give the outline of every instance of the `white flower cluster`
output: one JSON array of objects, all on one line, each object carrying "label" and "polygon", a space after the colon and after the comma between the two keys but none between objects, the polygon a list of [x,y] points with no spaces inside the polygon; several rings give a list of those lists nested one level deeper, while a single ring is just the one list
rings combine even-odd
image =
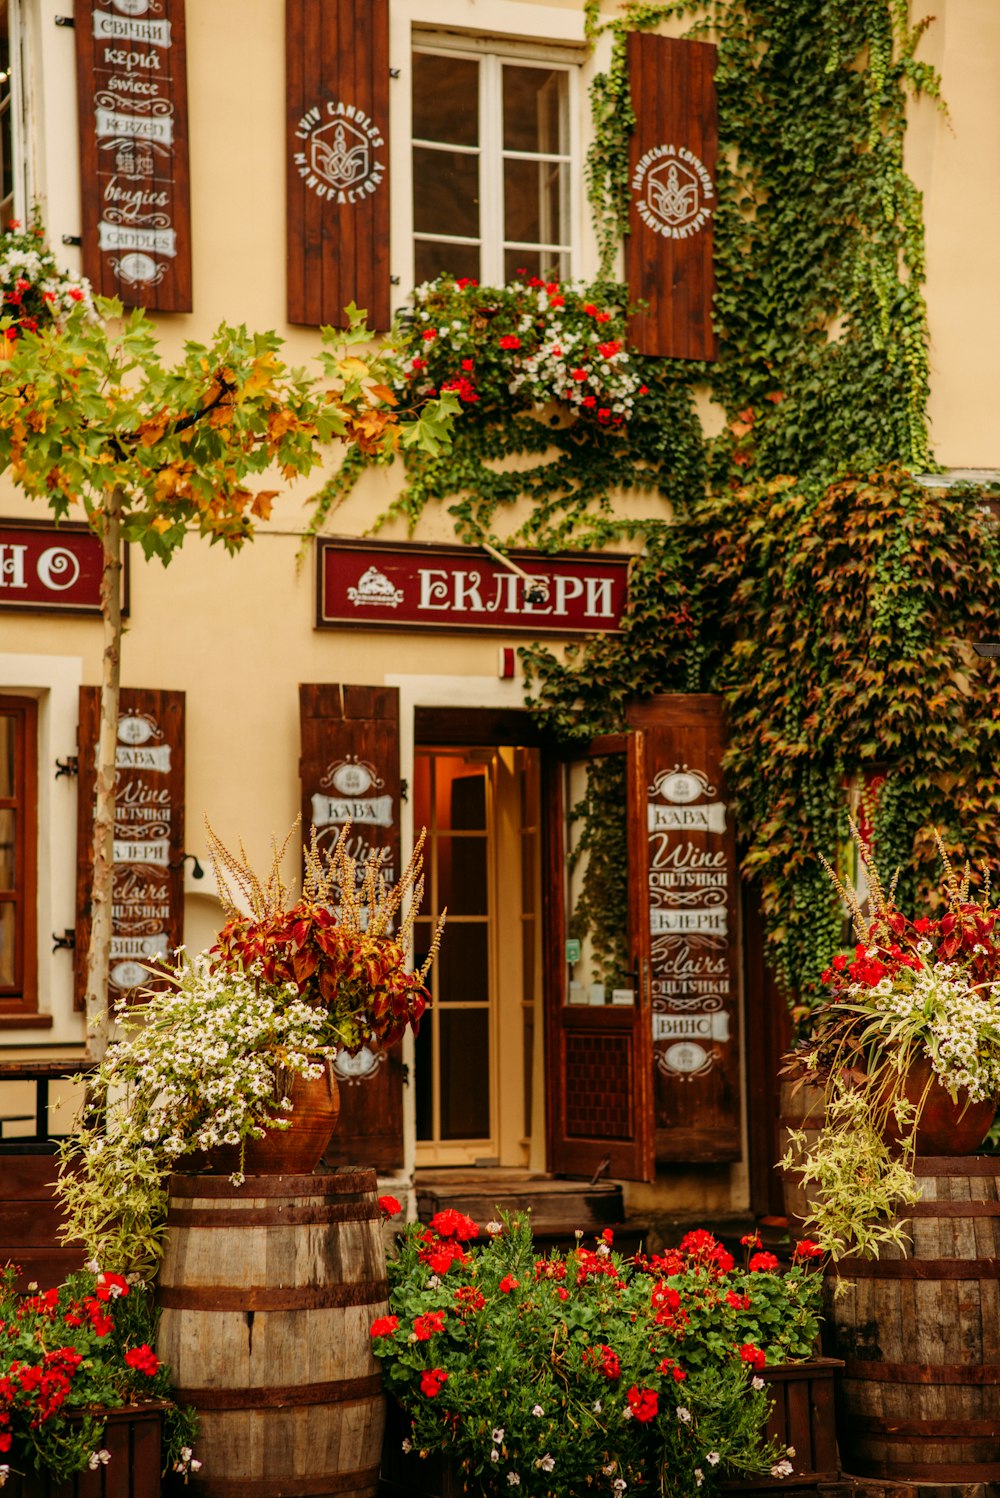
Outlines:
[{"label": "white flower cluster", "polygon": [[854,989],[891,1022],[899,1021],[901,1034],[919,1040],[939,1080],[951,1091],[967,1090],[971,1101],[980,1101],[1000,1095],[1000,984],[973,985],[959,964],[939,962],[892,977],[885,977],[870,990]]},{"label": "white flower cluster", "polygon": [[[40,241],[38,247],[26,247],[10,242],[5,248],[0,238],[0,287],[5,291],[15,291],[19,282],[27,282],[39,291],[48,303],[54,317],[58,320],[82,303],[90,313],[94,311],[90,284],[85,278],[76,279],[60,271],[51,251]],[[4,312],[16,316],[19,307],[13,304],[4,307]]]},{"label": "white flower cluster", "polygon": [[[178,969],[175,988],[154,995],[143,1008],[119,1006],[116,1016],[124,1036],[109,1047],[96,1079],[96,1110],[105,1099],[106,1128],[89,1134],[85,1156],[92,1161],[110,1151],[123,1162],[152,1169],[164,1162],[168,1171],[180,1155],[261,1136],[268,1127],[287,1128],[290,1101],[284,1094],[283,1074],[321,1077],[326,1050],[317,1039],[325,1016],[299,999],[293,986],[277,990],[244,974],[214,971],[205,953]],[[113,1190],[124,1200],[131,1189],[133,1168],[124,1168]]]},{"label": "white flower cluster", "polygon": [[[567,327],[560,309],[551,309],[549,295],[544,288],[537,291],[538,313],[549,314],[545,334],[535,352],[513,351],[511,358],[514,373],[508,385],[511,394],[523,392],[539,402],[554,400],[567,403],[577,411],[587,409],[626,421],[631,415],[642,380],[632,367],[627,348],[616,339],[602,336],[603,325],[594,323],[590,329]],[[522,332],[530,333],[535,319],[525,318]]]}]

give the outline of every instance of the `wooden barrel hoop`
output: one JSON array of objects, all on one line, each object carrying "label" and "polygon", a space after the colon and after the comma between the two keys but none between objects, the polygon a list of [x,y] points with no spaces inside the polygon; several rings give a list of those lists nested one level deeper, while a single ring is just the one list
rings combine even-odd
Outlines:
[{"label": "wooden barrel hoop", "polygon": [[837,1277],[848,1283],[843,1293],[827,1297],[835,1350],[845,1361],[839,1412],[844,1468],[861,1476],[906,1482],[989,1484],[1000,1478],[1000,1157],[977,1157],[918,1157],[915,1164],[921,1199],[899,1215],[913,1243],[907,1256],[891,1245],[878,1260],[848,1259],[837,1265]]},{"label": "wooden barrel hoop", "polygon": [[171,1177],[167,1240],[157,1293],[160,1315],[158,1352],[172,1366],[180,1400],[199,1411],[198,1455],[204,1466],[191,1483],[193,1495],[213,1498],[376,1498],[384,1419],[381,1376],[371,1350],[370,1327],[387,1309],[387,1283],[375,1173],[364,1169],[305,1176],[250,1177],[238,1188],[225,1177],[178,1175]]}]

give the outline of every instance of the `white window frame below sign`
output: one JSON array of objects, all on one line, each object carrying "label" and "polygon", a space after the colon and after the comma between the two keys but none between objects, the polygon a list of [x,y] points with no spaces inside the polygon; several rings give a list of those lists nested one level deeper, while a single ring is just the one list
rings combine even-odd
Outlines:
[{"label": "white window frame below sign", "polygon": [[415,281],[412,175],[412,52],[416,50],[476,57],[481,65],[480,109],[481,283],[503,284],[503,163],[504,154],[502,132],[501,69],[504,63],[565,69],[568,81],[568,148],[561,158],[569,163],[568,230],[560,247],[567,253],[570,278],[585,279],[596,273],[597,257],[583,192],[583,163],[591,135],[586,87],[594,73],[607,64],[603,37],[592,56],[585,42],[582,11],[513,0],[390,0],[390,57],[394,79],[391,96],[392,265],[394,310],[402,306]]},{"label": "white window frame below sign", "polygon": [[4,0],[0,9],[6,12],[8,35],[8,65],[6,71],[0,71],[0,139],[9,140],[10,176],[6,177],[0,168],[0,227],[6,229],[11,219],[25,222],[33,193],[27,122],[27,111],[31,82],[28,70],[30,55],[29,36],[22,0]]}]

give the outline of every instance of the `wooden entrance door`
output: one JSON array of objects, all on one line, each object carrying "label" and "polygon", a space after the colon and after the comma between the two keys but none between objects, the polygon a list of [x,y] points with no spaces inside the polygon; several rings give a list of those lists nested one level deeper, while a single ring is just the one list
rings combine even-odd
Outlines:
[{"label": "wooden entrance door", "polygon": [[637,804],[635,744],[621,735],[594,741],[586,751],[546,759],[542,801],[546,809],[545,863],[547,1118],[549,1168],[557,1174],[592,1176],[602,1171],[622,1179],[651,1180],[654,1174],[651,1033],[649,984],[639,959],[637,883],[632,869],[642,867],[641,828],[627,807]]}]

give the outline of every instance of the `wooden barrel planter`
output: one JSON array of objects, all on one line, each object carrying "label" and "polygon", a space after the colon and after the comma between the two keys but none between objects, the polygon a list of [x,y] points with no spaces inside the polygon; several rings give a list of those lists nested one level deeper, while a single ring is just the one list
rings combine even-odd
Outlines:
[{"label": "wooden barrel planter", "polygon": [[918,1157],[915,1166],[922,1197],[905,1215],[914,1246],[906,1257],[890,1246],[878,1260],[844,1259],[837,1271],[848,1287],[839,1295],[829,1294],[827,1310],[835,1354],[846,1361],[838,1413],[844,1469],[860,1476],[950,1484],[1000,1483],[1000,1156],[961,1157]]},{"label": "wooden barrel planter", "polygon": [[161,1318],[157,1353],[173,1367],[179,1401],[196,1407],[201,1427],[196,1453],[204,1465],[190,1487],[205,1498],[326,1498],[375,1498],[384,1423],[381,1377],[370,1346],[370,1324],[387,1310],[387,1286],[375,1173],[369,1170],[343,1170],[329,1174],[249,1177],[241,1188],[224,1177],[176,1175],[171,1178],[167,1245],[157,1284]]},{"label": "wooden barrel planter", "polygon": [[804,1222],[812,1211],[809,1192],[802,1183],[794,1162],[815,1145],[824,1117],[825,1103],[823,1087],[803,1075],[782,1078],[780,1090],[780,1147],[782,1159],[790,1147],[790,1130],[801,1131],[805,1136],[805,1151],[794,1151],[791,1167],[781,1169],[785,1210],[793,1236],[800,1233]]}]

